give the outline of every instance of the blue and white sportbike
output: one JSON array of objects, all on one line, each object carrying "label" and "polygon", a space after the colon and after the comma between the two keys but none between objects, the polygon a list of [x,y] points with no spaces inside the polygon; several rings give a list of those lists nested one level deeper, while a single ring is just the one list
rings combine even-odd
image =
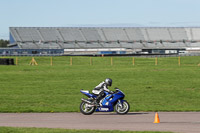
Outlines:
[{"label": "blue and white sportbike", "polygon": [[102,99],[101,99],[99,104],[100,106],[95,105],[97,104],[93,104],[96,102],[94,102],[97,97],[97,96],[90,92],[86,90],[79,91],[88,97],[88,99],[83,98],[81,99],[82,101],[80,105],[80,111],[85,115],[89,115],[95,112],[111,112],[115,110],[117,113],[118,114],[124,114],[128,113],[128,112],[130,108],[129,103],[125,100],[123,100],[125,96],[123,92],[120,89],[116,88],[115,89],[117,90],[112,93],[112,94],[108,92],[104,91],[105,95],[106,96]]}]

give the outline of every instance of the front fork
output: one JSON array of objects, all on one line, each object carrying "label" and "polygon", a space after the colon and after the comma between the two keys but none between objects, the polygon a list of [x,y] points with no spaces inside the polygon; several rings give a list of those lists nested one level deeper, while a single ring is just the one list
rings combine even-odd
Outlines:
[{"label": "front fork", "polygon": [[118,101],[118,105],[122,110],[123,106],[123,100],[120,100],[120,98]]}]

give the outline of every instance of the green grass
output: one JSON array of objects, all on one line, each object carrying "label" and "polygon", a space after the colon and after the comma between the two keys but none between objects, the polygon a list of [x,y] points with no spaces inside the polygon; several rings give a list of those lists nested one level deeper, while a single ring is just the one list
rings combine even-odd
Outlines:
[{"label": "green grass", "polygon": [[132,63],[133,57],[113,57],[113,65],[111,66],[111,57],[92,57],[92,65],[90,65],[90,57],[73,57],[72,66],[70,64],[70,57],[53,57],[53,66],[50,66],[50,57],[35,57],[35,59],[39,65],[37,66],[30,66],[31,57],[18,57],[18,66],[0,66],[0,112],[75,112],[79,111],[79,105],[83,96],[80,92],[80,89],[91,90],[98,84],[106,78],[108,77],[113,79],[113,85],[111,88],[112,91],[114,87],[119,87],[126,95],[125,99],[129,102],[131,107],[130,111],[200,111],[200,68],[198,65],[200,62],[200,57],[181,57],[181,66],[178,65],[178,57],[158,58],[158,65],[155,67],[155,58],[135,58],[135,63],[134,67]]},{"label": "green grass", "polygon": [[170,132],[164,132],[148,131],[123,131],[113,130],[107,131],[109,130],[78,130],[62,129],[57,129],[41,128],[21,128],[5,127],[0,127],[0,133],[172,133]]}]

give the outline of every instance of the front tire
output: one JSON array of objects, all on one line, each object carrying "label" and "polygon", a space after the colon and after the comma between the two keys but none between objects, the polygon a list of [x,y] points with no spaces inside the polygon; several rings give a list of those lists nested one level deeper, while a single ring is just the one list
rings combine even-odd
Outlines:
[{"label": "front tire", "polygon": [[90,107],[87,105],[91,105],[85,102],[82,102],[80,105],[80,112],[84,114],[85,115],[89,115],[93,114],[96,108],[95,106]]},{"label": "front tire", "polygon": [[130,106],[128,102],[127,101],[123,101],[123,103],[122,108],[119,104],[118,102],[115,106],[115,110],[117,113],[118,114],[122,115],[127,114],[130,108]]}]

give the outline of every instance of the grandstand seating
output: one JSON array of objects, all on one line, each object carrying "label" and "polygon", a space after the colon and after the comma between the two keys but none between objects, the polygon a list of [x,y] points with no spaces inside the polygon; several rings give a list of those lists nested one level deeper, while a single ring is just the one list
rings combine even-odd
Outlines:
[{"label": "grandstand seating", "polygon": [[142,41],[150,41],[149,35],[147,31],[147,28],[141,28],[141,31],[144,37],[144,40]]},{"label": "grandstand seating", "polygon": [[122,48],[137,49],[145,48],[144,47],[144,45],[140,43],[132,43],[134,42],[130,43],[132,42],[126,43],[127,42],[122,42],[121,45]]},{"label": "grandstand seating", "polygon": [[68,42],[69,41],[87,41],[82,34],[79,28],[59,28],[58,30],[60,31],[62,38],[63,36],[64,41]]},{"label": "grandstand seating", "polygon": [[145,48],[150,48],[159,49],[163,49],[164,47],[165,46],[158,42],[154,43],[146,43],[144,44]]},{"label": "grandstand seating", "polygon": [[99,34],[98,33],[97,29],[93,28],[84,28],[82,29],[81,30],[81,31],[83,35],[87,41],[98,41],[96,40],[102,41],[102,40]]},{"label": "grandstand seating", "polygon": [[76,43],[64,43],[62,44],[64,49],[69,49],[72,48],[70,49],[74,48],[72,49],[77,48],[77,45],[74,44]]},{"label": "grandstand seating", "polygon": [[63,40],[59,32],[56,28],[41,28],[40,30],[39,28],[39,32],[46,43],[47,40],[48,41],[63,41]]},{"label": "grandstand seating", "polygon": [[104,33],[107,40],[108,41],[118,41],[116,40],[123,41],[129,41],[129,40],[123,28],[103,28],[103,30],[102,30]]},{"label": "grandstand seating", "polygon": [[200,47],[200,28],[192,28],[188,27],[182,28],[175,28],[177,27],[172,28],[166,27],[167,28],[162,27],[158,28],[148,27],[139,28],[127,27],[118,28],[88,27],[10,27],[10,33],[16,44],[21,48],[27,48],[31,49],[35,48],[42,49],[72,49],[105,48],[117,48],[140,49],[160,49],[182,48],[191,47]]},{"label": "grandstand seating", "polygon": [[193,40],[192,35],[192,29],[190,28],[185,28],[185,29],[187,36],[188,40]]},{"label": "grandstand seating", "polygon": [[188,44],[189,46],[190,47],[200,47],[200,43],[192,43]]},{"label": "grandstand seating", "polygon": [[164,41],[171,41],[172,40],[170,36],[170,34],[167,28],[150,28],[148,29],[147,30],[147,31],[149,35],[150,40],[155,41],[161,40]]},{"label": "grandstand seating", "polygon": [[144,37],[144,36],[141,31],[140,28],[126,28],[125,31],[127,33],[127,37],[131,40],[129,41],[136,41],[145,40]]},{"label": "grandstand seating", "polygon": [[19,36],[20,36],[17,32],[17,28],[10,28],[10,32],[12,36],[15,40],[15,42],[21,42],[22,41]]},{"label": "grandstand seating", "polygon": [[80,43],[82,42],[78,43],[78,44],[80,47],[81,48],[101,48],[103,46],[101,44],[96,42],[97,43],[93,42],[95,43],[82,43],[84,42]]},{"label": "grandstand seating", "polygon": [[34,41],[32,40],[37,41],[41,40],[41,38],[38,33],[37,30],[38,29],[27,28],[23,28],[25,29],[18,28],[20,29],[16,29],[17,32],[21,38],[21,40],[25,42],[28,41]]},{"label": "grandstand seating", "polygon": [[171,34],[172,40],[188,40],[186,32],[184,29],[185,28],[169,28],[169,30]]},{"label": "grandstand seating", "polygon": [[186,48],[187,47],[186,44],[185,44],[181,42],[171,43],[173,42],[164,42],[163,44],[165,48],[173,49],[177,49]]},{"label": "grandstand seating", "polygon": [[[21,48],[26,49],[35,49],[39,48],[36,44],[27,42],[25,43],[20,43]],[[40,46],[41,48],[41,45]]]},{"label": "grandstand seating", "polygon": [[101,45],[105,48],[120,48],[122,46],[118,43],[111,43],[107,42],[109,43],[102,43]]},{"label": "grandstand seating", "polygon": [[[102,28],[97,28],[97,30],[100,37],[101,38],[101,40],[99,40],[99,41],[106,42],[107,40],[103,31]],[[98,41],[98,40],[97,41]]]},{"label": "grandstand seating", "polygon": [[192,40],[200,41],[200,28],[191,28],[192,34]]}]

